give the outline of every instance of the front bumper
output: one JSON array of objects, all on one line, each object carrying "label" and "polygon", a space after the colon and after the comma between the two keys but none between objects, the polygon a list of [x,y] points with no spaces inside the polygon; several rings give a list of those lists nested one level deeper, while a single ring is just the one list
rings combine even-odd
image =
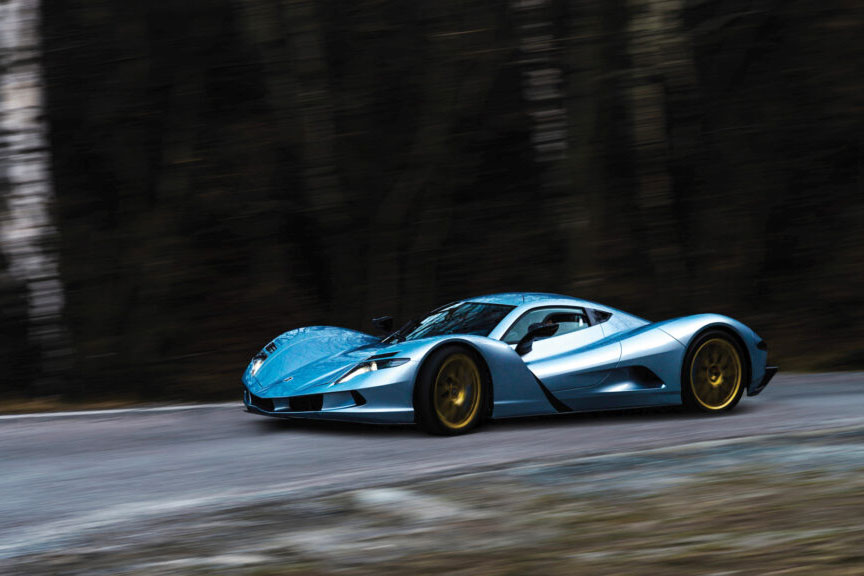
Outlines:
[{"label": "front bumper", "polygon": [[[310,384],[296,377],[282,379],[268,386],[264,386],[247,370],[243,378],[243,399],[248,412],[281,418],[349,421],[392,424],[414,423],[413,398],[413,384],[418,366],[418,362],[409,362],[398,366],[369,372],[342,383]],[[334,373],[331,378],[339,377]]]},{"label": "front bumper", "polygon": [[759,385],[752,389],[748,391],[748,396],[755,396],[761,393],[778,371],[780,367],[772,366],[766,366],[764,375]]},{"label": "front bumper", "polygon": [[247,412],[274,417],[292,419],[307,419],[392,424],[409,424],[414,422],[413,400],[410,386],[400,385],[388,385],[355,390],[330,392],[282,397],[265,398],[254,395],[245,387],[243,393],[243,399]]}]

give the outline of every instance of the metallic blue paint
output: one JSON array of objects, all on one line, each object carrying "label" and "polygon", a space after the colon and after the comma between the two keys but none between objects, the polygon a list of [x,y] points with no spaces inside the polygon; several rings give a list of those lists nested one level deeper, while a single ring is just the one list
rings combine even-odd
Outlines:
[{"label": "metallic blue paint", "polygon": [[[723,329],[738,339],[747,353],[750,379],[746,382],[748,394],[758,393],[765,384],[767,352],[757,346],[762,341],[752,330],[734,319],[714,314],[702,314],[654,323],[598,303],[554,294],[530,293],[507,293],[476,297],[465,301],[516,306],[487,337],[471,335],[448,335],[385,344],[379,338],[348,329],[324,326],[307,327],[285,332],[266,346],[257,357],[266,356],[255,371],[251,361],[243,376],[244,401],[249,411],[270,416],[389,423],[410,423],[414,421],[413,388],[426,356],[441,345],[458,344],[475,349],[487,367],[493,388],[492,419],[547,414],[563,411],[582,411],[681,404],[682,365],[689,345],[698,334],[708,329]],[[607,320],[580,330],[535,341],[531,351],[520,357],[511,346],[500,340],[509,328],[526,312],[544,307],[574,307],[612,314]],[[378,368],[339,383],[340,379],[358,365],[379,355],[410,360],[397,366]]]}]

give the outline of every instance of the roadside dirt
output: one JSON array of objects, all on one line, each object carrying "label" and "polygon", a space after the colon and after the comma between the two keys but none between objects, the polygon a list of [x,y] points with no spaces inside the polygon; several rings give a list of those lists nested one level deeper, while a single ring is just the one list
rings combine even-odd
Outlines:
[{"label": "roadside dirt", "polygon": [[138,524],[134,529],[90,534],[85,543],[56,552],[0,560],[3,574],[134,574],[151,575],[244,574],[263,576],[299,574],[444,574],[501,575],[539,573],[555,575],[708,574],[860,575],[864,568],[864,428],[838,432],[801,434],[740,443],[728,441],[581,459],[555,464],[515,467],[410,484],[384,486],[301,500],[279,500]]}]

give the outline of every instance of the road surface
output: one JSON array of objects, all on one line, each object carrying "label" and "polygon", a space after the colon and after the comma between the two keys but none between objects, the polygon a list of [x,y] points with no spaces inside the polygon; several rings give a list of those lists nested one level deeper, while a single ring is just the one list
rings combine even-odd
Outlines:
[{"label": "road surface", "polygon": [[733,413],[720,417],[706,417],[672,409],[572,415],[492,423],[471,435],[449,438],[429,437],[410,427],[383,427],[282,421],[246,414],[238,404],[213,405],[189,409],[0,417],[0,559],[59,548],[74,542],[77,536],[169,514],[194,514],[199,510],[252,503],[280,498],[325,494],[358,487],[400,484],[417,479],[532,462],[555,462],[591,455],[796,431],[864,426],[864,373],[781,375],[757,398],[745,398]]}]

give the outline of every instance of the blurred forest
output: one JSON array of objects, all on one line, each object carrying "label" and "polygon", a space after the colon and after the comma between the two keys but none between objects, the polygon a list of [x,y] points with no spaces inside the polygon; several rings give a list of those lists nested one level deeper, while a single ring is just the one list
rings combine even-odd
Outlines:
[{"label": "blurred forest", "polygon": [[[177,1],[41,0],[40,54],[51,177],[53,231],[42,244],[56,256],[64,297],[60,322],[66,335],[52,344],[34,338],[26,281],[12,271],[13,252],[0,253],[0,395],[195,399],[237,396],[245,363],[271,337],[298,325],[333,324],[371,331],[370,317],[390,313],[399,321],[460,297],[507,290],[559,292],[597,300],[654,320],[700,312],[724,312],[752,326],[769,342],[771,359],[787,370],[864,368],[864,193],[862,182],[864,22],[860,0],[201,0]],[[0,164],[0,203],[12,195]],[[1,61],[7,68],[16,57],[9,49]]]}]

